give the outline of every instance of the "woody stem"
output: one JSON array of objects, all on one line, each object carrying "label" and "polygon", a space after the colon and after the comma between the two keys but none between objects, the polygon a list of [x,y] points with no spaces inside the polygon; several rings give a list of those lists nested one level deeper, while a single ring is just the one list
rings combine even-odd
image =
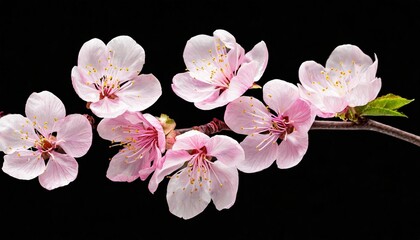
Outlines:
[{"label": "woody stem", "polygon": [[[387,135],[406,141],[415,145],[420,146],[420,136],[419,136],[388,125],[369,119],[368,119],[362,123],[347,122],[339,121],[333,121],[315,120],[310,130],[365,130],[378,132]],[[176,130],[180,134],[190,130],[197,130],[209,135],[215,134],[222,131],[231,131],[231,129],[222,121],[214,117],[211,122],[199,126],[195,126],[191,128],[185,128]]]}]

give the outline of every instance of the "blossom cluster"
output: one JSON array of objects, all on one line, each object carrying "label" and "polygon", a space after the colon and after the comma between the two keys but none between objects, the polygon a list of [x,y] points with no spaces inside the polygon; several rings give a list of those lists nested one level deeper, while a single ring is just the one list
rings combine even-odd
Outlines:
[{"label": "blossom cluster", "polygon": [[[81,114],[66,114],[63,102],[50,91],[35,92],[30,95],[26,103],[25,114],[7,114],[0,118],[0,151],[5,153],[2,171],[15,178],[26,180],[38,178],[41,186],[49,190],[68,185],[77,178],[78,164],[76,159],[84,156],[92,145],[93,129],[97,130],[99,136],[121,149],[110,160],[106,175],[109,180],[119,182],[148,181],[148,188],[151,193],[155,192],[164,179],[168,179],[166,197],[170,212],[181,218],[190,219],[202,212],[212,201],[217,210],[228,209],[235,203],[239,184],[239,172],[252,173],[262,171],[276,162],[278,168],[285,169],[295,166],[302,160],[308,148],[309,140],[308,133],[316,117],[325,118],[347,116],[347,112],[355,107],[364,105],[376,98],[381,87],[381,79],[376,77],[378,62],[376,56],[374,61],[355,45],[346,44],[335,47],[324,66],[313,61],[306,61],[301,64],[298,75],[300,82],[296,85],[281,79],[268,80],[263,86],[257,84],[267,67],[269,55],[265,41],[260,41],[248,52],[237,42],[234,36],[225,30],[219,28],[210,35],[200,34],[189,39],[184,47],[183,58],[187,70],[174,75],[171,87],[177,96],[203,110],[225,107],[224,122],[233,132],[244,136],[240,142],[228,136],[192,128],[187,131],[178,131],[174,120],[165,115],[156,116],[145,111],[163,95],[160,81],[152,74],[141,73],[145,60],[145,51],[133,38],[124,35],[115,37],[106,44],[102,40],[95,38],[84,43],[79,52],[77,64],[70,70],[73,89],[94,115],[101,119],[96,128],[92,127],[87,117]],[[262,100],[247,95],[247,89],[262,89]]]}]

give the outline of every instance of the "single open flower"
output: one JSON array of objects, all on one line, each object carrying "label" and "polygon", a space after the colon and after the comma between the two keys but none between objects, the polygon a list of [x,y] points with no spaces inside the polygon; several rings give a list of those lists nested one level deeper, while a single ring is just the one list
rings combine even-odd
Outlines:
[{"label": "single open flower", "polygon": [[165,138],[165,134],[159,119],[149,114],[143,114],[139,112],[133,112],[128,111],[115,118],[106,118],[101,120],[97,126],[97,130],[100,137],[112,141],[113,146],[120,146],[124,147],[111,159],[106,175],[111,181],[122,181],[131,182],[138,178],[144,180],[153,172],[165,151],[166,142]]},{"label": "single open flower", "polygon": [[307,150],[308,146],[308,132],[315,118],[311,111],[310,104],[300,98],[297,87],[290,83],[280,80],[272,80],[263,85],[263,99],[268,106],[266,107],[260,100],[247,96],[243,96],[227,105],[225,112],[224,119],[229,128],[237,133],[247,135],[244,140],[240,143],[245,152],[245,161],[239,162],[238,169],[248,173],[260,171],[269,167],[275,160],[279,168],[289,168],[295,166],[300,162]]},{"label": "single open flower", "polygon": [[227,136],[221,135],[217,135],[210,137],[203,133],[196,130],[191,130],[182,134],[178,135],[172,149],[166,152],[165,158],[160,167],[156,169],[151,178],[149,184],[149,189],[153,194],[165,176],[169,175],[175,172],[170,178],[167,189],[167,200],[170,212],[179,217],[186,219],[192,218],[202,212],[212,200],[218,210],[230,208],[235,202],[238,189],[239,179],[238,171],[235,165],[244,159],[244,154],[243,150],[237,141]]},{"label": "single open flower", "polygon": [[39,93],[32,93],[27,100],[25,112],[27,117],[17,114],[8,114],[0,119],[0,150],[5,153],[2,170],[9,175],[18,179],[28,180],[38,177],[41,186],[49,190],[64,186],[75,180],[78,172],[78,164],[75,158],[81,157],[86,154],[90,147],[92,142],[92,128],[87,118],[80,114],[76,114],[66,115],[65,107],[61,100],[51,93],[47,91],[43,91]]},{"label": "single open flower", "polygon": [[191,38],[187,43],[184,50],[183,57],[187,68],[187,72],[176,74],[173,79],[172,88],[175,93],[180,97],[189,102],[193,102],[197,108],[204,110],[212,109],[223,106],[241,96],[249,89],[253,87],[255,82],[259,80],[266,68],[268,59],[268,51],[265,42],[262,41],[255,45],[253,49],[245,54],[245,50],[237,43],[234,37],[228,32],[224,30],[215,30],[213,36],[204,35],[202,34]]},{"label": "single open flower", "polygon": [[378,65],[378,61],[375,54],[375,62],[369,56],[362,52],[360,48],[354,45],[346,44],[335,48],[327,60],[325,67],[313,61],[306,61],[302,63],[299,69],[299,74],[300,84],[298,86],[302,97],[308,100],[313,105],[316,112],[319,117],[327,118],[336,116],[336,114],[341,112],[348,107],[363,106],[377,97],[381,87],[381,79],[375,77]]},{"label": "single open flower", "polygon": [[96,38],[90,40],[83,44],[80,50],[78,58],[78,65],[73,67],[71,74],[73,87],[79,97],[88,103],[88,106],[95,115],[102,118],[110,118],[118,116],[127,110],[134,111],[142,111],[151,106],[161,96],[162,92],[160,83],[156,77],[152,74],[139,74],[145,62],[145,53],[142,47],[129,36],[118,36],[113,39],[106,45],[100,40]]}]

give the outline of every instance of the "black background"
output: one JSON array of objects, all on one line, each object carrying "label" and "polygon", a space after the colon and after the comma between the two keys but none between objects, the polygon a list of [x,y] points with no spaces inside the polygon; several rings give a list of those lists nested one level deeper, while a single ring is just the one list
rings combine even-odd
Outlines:
[{"label": "black background", "polygon": [[[72,88],[70,75],[72,67],[76,65],[78,53],[83,43],[97,37],[106,43],[117,35],[130,35],[145,49],[146,57],[142,73],[153,73],[161,82],[163,94],[155,104],[144,112],[156,115],[167,114],[177,122],[177,128],[183,128],[206,123],[214,117],[223,119],[223,108],[203,112],[175,95],[170,88],[173,75],[185,70],[182,54],[186,41],[197,34],[212,34],[215,29],[225,29],[234,35],[238,43],[248,51],[262,39],[266,42],[269,53],[268,65],[259,85],[276,78],[298,83],[298,68],[303,61],[314,60],[324,65],[331,51],[338,45],[349,43],[357,45],[372,58],[377,55],[379,62],[377,76],[382,78],[381,95],[393,93],[415,101],[400,109],[410,118],[390,117],[375,117],[374,119],[412,133],[419,135],[419,83],[420,1],[326,2],[306,1],[238,1],[121,1],[74,1],[28,2],[13,1],[3,8],[0,17],[1,50],[0,55],[1,85],[0,110],[24,115],[25,103],[30,93],[45,90],[51,91],[62,100],[68,113],[91,113]],[[41,187],[37,179],[26,181],[15,179],[4,173],[0,173],[1,206],[0,211],[2,239],[161,239],[169,237],[195,239],[211,236],[222,239],[420,239],[420,171],[419,146],[375,132],[310,130],[309,149],[300,164],[288,170],[278,170],[275,164],[262,172],[251,174],[240,173],[239,188],[235,204],[229,209],[217,211],[211,202],[203,213],[189,220],[180,219],[169,212],[166,201],[166,182],[161,183],[155,195],[148,192],[147,181],[137,180],[131,183],[112,182],[105,176],[109,161],[117,149],[108,149],[109,142],[102,140],[94,130],[93,145],[87,154],[79,159],[79,174],[75,181],[64,187],[49,191]],[[240,142],[244,137],[226,132]],[[258,89],[248,93],[258,95]]]}]

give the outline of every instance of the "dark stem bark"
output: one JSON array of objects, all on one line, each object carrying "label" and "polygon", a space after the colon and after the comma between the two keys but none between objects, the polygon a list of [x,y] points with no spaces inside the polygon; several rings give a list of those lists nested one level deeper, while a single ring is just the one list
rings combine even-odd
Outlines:
[{"label": "dark stem bark", "polygon": [[387,135],[406,141],[415,145],[420,146],[420,136],[413,134],[391,126],[369,119],[364,122],[365,123],[358,124],[351,122],[327,121],[321,121],[317,120],[312,124],[311,130],[365,130],[378,132]]},{"label": "dark stem bark", "polygon": [[[415,145],[420,146],[420,136],[413,134],[391,126],[372,120],[368,119],[367,120],[359,124],[352,122],[337,121],[333,121],[315,120],[310,130],[365,130],[378,132],[387,135],[406,141]],[[197,130],[210,135],[223,131],[231,131],[231,129],[222,121],[216,118],[215,117],[212,121],[206,124],[189,128],[179,129],[175,130],[180,134],[193,129]]]}]

